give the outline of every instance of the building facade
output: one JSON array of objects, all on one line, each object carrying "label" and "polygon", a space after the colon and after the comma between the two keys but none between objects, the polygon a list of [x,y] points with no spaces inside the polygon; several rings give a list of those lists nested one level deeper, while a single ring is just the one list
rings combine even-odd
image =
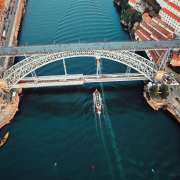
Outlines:
[{"label": "building facade", "polygon": [[161,8],[159,15],[160,15],[161,19],[171,26],[175,29],[175,33],[179,36],[180,36],[180,0],[158,0],[156,1],[160,4]]}]

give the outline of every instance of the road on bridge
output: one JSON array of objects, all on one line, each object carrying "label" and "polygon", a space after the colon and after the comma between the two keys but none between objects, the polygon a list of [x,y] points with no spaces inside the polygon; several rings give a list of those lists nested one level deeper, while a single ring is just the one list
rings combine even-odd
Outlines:
[{"label": "road on bridge", "polygon": [[144,75],[137,73],[120,73],[118,74],[103,74],[96,76],[98,75],[82,75],[84,74],[66,75],[42,76],[34,77],[26,77],[23,79],[17,84],[12,87],[15,88],[33,88],[46,87],[61,86],[65,86],[80,85],[92,83],[106,82],[110,82],[129,81],[135,81],[146,80],[148,79],[144,77]]},{"label": "road on bridge", "polygon": [[61,44],[41,45],[26,46],[14,47],[1,47],[0,50],[0,56],[21,56],[36,55],[52,53],[68,51],[79,51],[84,50],[82,51],[89,50],[116,50],[123,51],[121,50],[134,51],[140,51],[157,49],[158,50],[169,49],[180,48],[180,40],[171,40],[169,41],[143,41],[137,42],[139,41],[115,42],[104,42],[84,43],[75,43]]}]

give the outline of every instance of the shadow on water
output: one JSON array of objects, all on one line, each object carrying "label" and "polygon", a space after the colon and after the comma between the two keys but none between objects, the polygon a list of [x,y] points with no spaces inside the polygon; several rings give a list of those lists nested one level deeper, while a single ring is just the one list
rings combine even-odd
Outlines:
[{"label": "shadow on water", "polygon": [[[41,95],[41,96],[50,94],[53,95],[64,94],[81,93],[92,93],[94,90],[94,88],[99,87],[99,84],[90,84],[92,85],[77,86],[61,87],[43,88],[31,89],[27,89],[23,90],[23,94],[32,95],[30,94],[37,95]],[[128,91],[132,91],[134,90],[138,93],[142,93],[136,90],[139,89],[143,90],[143,82],[121,82],[119,83],[104,83],[103,86],[104,91],[109,92],[115,92],[113,93],[122,92],[127,92],[128,95]]]}]

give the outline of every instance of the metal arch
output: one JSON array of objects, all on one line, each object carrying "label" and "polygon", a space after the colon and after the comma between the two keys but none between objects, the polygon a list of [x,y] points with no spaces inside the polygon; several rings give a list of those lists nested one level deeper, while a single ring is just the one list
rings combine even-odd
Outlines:
[{"label": "metal arch", "polygon": [[111,60],[128,66],[134,69],[144,75],[147,79],[152,80],[154,75],[157,71],[157,69],[154,62],[153,62],[134,53],[127,51],[115,52],[117,51],[99,50],[90,50],[88,51],[68,51],[46,55],[40,56],[34,56],[27,58],[16,64],[9,69],[4,73],[3,79],[7,84],[10,90],[15,84],[16,84],[23,78],[33,71],[41,67],[53,62],[67,58],[80,57],[95,57],[99,56],[99,57]]}]

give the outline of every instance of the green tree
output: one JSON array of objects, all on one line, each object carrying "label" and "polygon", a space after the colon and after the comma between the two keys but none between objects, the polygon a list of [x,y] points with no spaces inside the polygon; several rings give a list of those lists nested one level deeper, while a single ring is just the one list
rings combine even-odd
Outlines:
[{"label": "green tree", "polygon": [[159,91],[162,93],[160,94],[162,99],[166,99],[169,94],[169,89],[167,85],[161,85]]}]

